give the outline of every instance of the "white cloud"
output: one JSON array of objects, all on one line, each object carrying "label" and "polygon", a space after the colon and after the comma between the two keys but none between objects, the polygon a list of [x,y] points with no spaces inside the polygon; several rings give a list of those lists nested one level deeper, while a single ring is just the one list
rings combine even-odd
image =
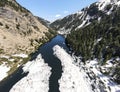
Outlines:
[{"label": "white cloud", "polygon": [[60,14],[56,14],[55,17],[57,18],[61,16]]},{"label": "white cloud", "polygon": [[69,11],[64,11],[64,15],[65,14],[69,13]]}]

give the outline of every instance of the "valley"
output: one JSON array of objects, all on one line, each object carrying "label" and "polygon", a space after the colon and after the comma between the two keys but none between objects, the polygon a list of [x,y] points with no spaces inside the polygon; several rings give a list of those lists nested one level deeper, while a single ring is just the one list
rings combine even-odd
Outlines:
[{"label": "valley", "polygon": [[101,0],[94,3],[90,5],[75,13],[54,21],[50,22],[40,17],[34,16],[30,11],[23,7],[15,0],[0,0],[0,92],[120,92],[120,26],[120,0]]}]

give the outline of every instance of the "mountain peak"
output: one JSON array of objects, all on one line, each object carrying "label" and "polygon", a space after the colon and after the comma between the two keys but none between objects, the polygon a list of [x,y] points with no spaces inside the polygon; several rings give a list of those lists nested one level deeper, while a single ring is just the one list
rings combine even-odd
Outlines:
[{"label": "mountain peak", "polygon": [[99,0],[99,2],[107,2],[105,1],[109,2],[112,0]]},{"label": "mountain peak", "polygon": [[100,3],[112,3],[117,4],[120,0],[99,0]]},{"label": "mountain peak", "polygon": [[[79,57],[79,55],[83,57],[83,61],[84,61],[97,58],[101,68],[102,69],[98,69],[101,71],[112,78],[113,78],[114,81],[120,84],[120,79],[119,81],[120,75],[120,67],[118,70],[118,68],[120,64],[120,60],[116,59],[119,58],[120,58],[120,45],[118,37],[119,37],[120,33],[119,22],[120,24],[120,0],[100,0],[96,3],[94,3],[89,6],[89,7],[83,9],[81,14],[79,14],[79,17],[77,14],[72,15],[68,18],[63,18],[62,22],[58,22],[61,23],[60,26],[56,23],[58,25],[54,25],[59,28],[58,32],[59,31],[66,32],[66,29],[70,29],[70,30],[66,38],[67,40],[66,39],[67,44],[72,47],[73,50],[76,50],[76,53]],[[114,62],[116,62],[115,69],[113,63],[111,67],[105,67],[104,69],[108,70],[107,71],[107,72],[102,71],[103,67],[104,66],[106,66],[111,63],[110,62]],[[61,25],[64,30],[60,30]],[[109,68],[111,69],[110,70],[108,73]],[[109,92],[111,91],[106,91]],[[109,63],[109,59],[110,61]],[[113,72],[112,70],[113,68]],[[68,22],[65,22],[66,21]],[[86,65],[86,62],[85,63]]]},{"label": "mountain peak", "polygon": [[116,2],[120,1],[120,0],[99,0],[99,2]]}]

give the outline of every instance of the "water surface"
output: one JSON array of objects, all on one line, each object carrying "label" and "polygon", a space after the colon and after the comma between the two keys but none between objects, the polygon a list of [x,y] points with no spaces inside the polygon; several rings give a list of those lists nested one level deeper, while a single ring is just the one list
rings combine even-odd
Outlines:
[{"label": "water surface", "polygon": [[[68,52],[69,50],[65,43],[65,38],[63,36],[59,35],[57,35],[57,36],[53,38],[50,42],[46,43],[38,48],[38,51],[37,51],[32,55],[32,59],[35,59],[39,53],[40,54],[41,54],[46,63],[48,63],[48,64],[52,69],[51,71],[52,73],[49,80],[49,90],[50,88],[49,92],[60,92],[59,90],[59,86],[58,81],[61,77],[62,73],[62,68],[61,63],[53,54],[53,47],[56,45],[58,45],[62,47]],[[28,74],[24,74],[22,70],[22,68],[21,66],[18,70],[4,81],[1,83],[0,84],[0,92],[9,92],[9,91],[12,87],[16,83],[22,78],[26,76]]]}]

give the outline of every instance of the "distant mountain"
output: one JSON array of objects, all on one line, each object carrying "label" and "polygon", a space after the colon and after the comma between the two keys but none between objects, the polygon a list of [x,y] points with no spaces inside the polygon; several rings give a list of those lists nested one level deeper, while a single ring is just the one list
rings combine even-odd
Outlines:
[{"label": "distant mountain", "polygon": [[[97,60],[99,64],[99,70],[105,74],[110,76],[118,83],[120,83],[120,40],[120,0],[101,0],[98,2],[96,2],[76,13],[68,16],[62,19],[54,21],[50,26],[57,31],[62,34],[68,34],[66,40],[66,41],[71,48],[72,46],[73,51],[75,51],[76,55],[81,55],[82,57],[83,62],[85,62],[88,60],[92,60],[97,59]],[[107,67],[107,65],[110,65],[111,63],[111,66]],[[103,68],[104,66],[104,70]]]},{"label": "distant mountain", "polygon": [[50,22],[44,19],[37,16],[35,17],[45,26],[49,28]]},{"label": "distant mountain", "polygon": [[[10,67],[10,69],[8,72],[8,74],[12,74],[10,73],[17,69],[17,67],[26,62],[29,58],[29,56],[28,55],[35,51],[37,48],[39,46],[50,39],[50,38],[54,36],[53,31],[49,29],[45,22],[48,23],[46,20],[44,23],[44,20],[39,18],[39,19],[34,16],[31,12],[20,5],[15,1],[17,0],[0,0],[0,67],[5,66]],[[1,74],[2,72],[0,72],[1,77],[2,76]],[[1,70],[2,71],[2,68],[0,68]]]},{"label": "distant mountain", "polygon": [[94,3],[87,7],[82,9],[83,10],[79,11],[78,12],[67,16],[62,19],[59,19],[50,24],[51,27],[60,32],[67,33],[68,33],[73,30],[76,30],[82,27],[84,27],[88,25],[94,21],[99,21],[106,16],[112,15],[111,14],[113,11],[117,11],[116,10],[119,5],[119,0],[118,1],[116,0],[102,0],[99,2]]}]

